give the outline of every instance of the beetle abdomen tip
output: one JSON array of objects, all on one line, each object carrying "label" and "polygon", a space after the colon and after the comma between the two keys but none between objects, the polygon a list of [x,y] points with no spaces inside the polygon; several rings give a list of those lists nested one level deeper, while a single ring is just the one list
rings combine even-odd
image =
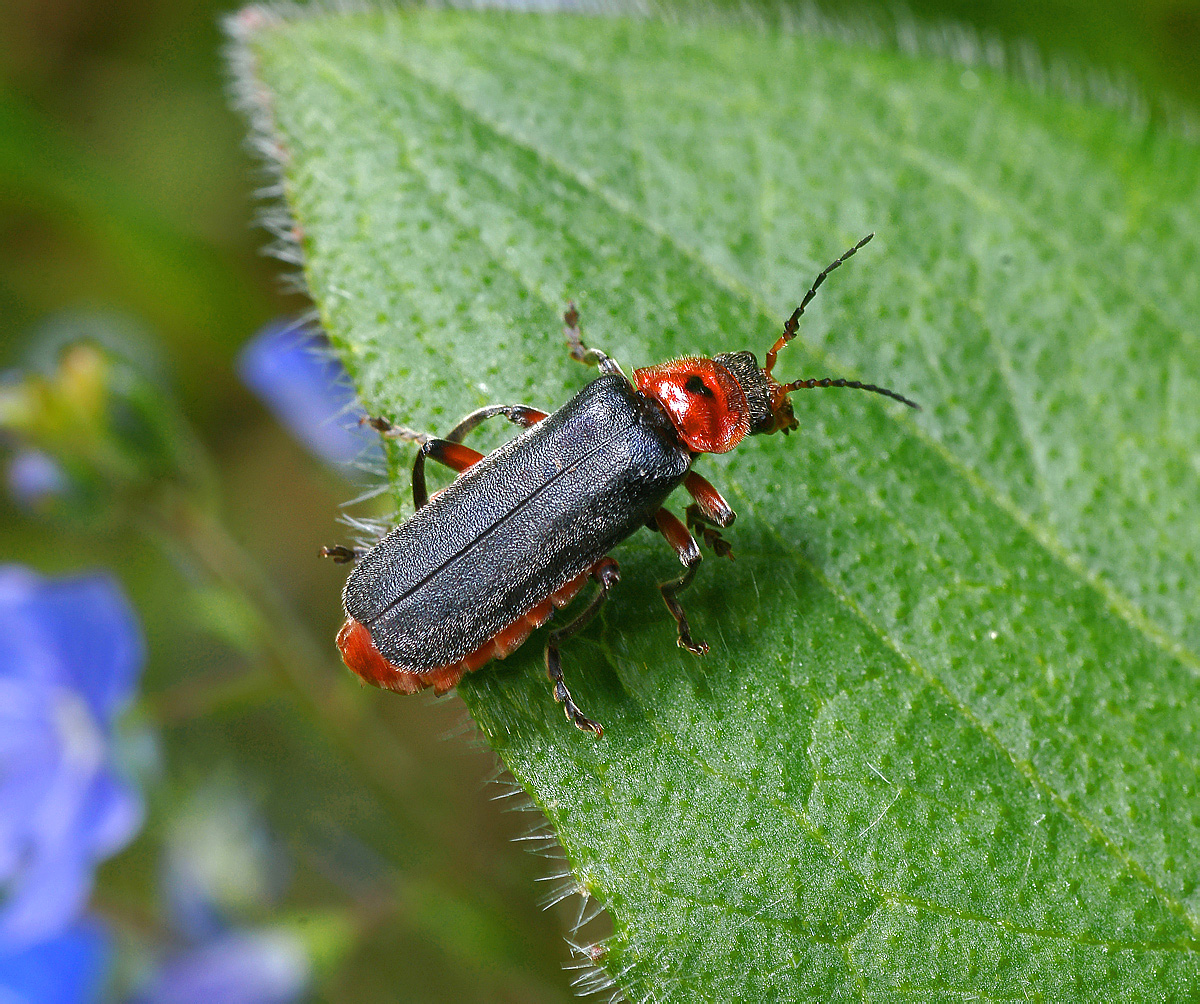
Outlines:
[{"label": "beetle abdomen tip", "polygon": [[336,643],[341,653],[344,663],[364,681],[376,687],[407,693],[415,693],[429,685],[419,675],[396,666],[383,657],[376,646],[367,627],[352,617],[347,617],[336,638]]}]

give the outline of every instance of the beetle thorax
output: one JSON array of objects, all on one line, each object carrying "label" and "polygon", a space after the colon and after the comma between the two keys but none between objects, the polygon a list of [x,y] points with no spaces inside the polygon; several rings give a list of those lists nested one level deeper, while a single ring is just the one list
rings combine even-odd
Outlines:
[{"label": "beetle thorax", "polygon": [[646,396],[654,399],[664,408],[683,443],[695,453],[724,453],[734,448],[751,430],[750,410],[742,385],[730,370],[711,359],[700,357],[687,357],[656,366],[635,370],[633,376],[638,389]]}]

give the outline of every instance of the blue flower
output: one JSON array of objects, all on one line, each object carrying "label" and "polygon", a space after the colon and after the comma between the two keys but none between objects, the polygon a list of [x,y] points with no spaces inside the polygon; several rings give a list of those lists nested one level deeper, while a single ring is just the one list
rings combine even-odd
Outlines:
[{"label": "blue flower", "polygon": [[181,953],[162,967],[147,990],[136,998],[136,1004],[289,1004],[306,991],[310,976],[310,965],[306,952],[296,937],[282,930],[233,930],[193,950]]},{"label": "blue flower", "polygon": [[0,951],[15,951],[60,935],[80,914],[90,892],[95,865],[120,850],[140,828],[143,808],[136,792],[114,772],[112,750],[113,721],[134,693],[144,655],[141,637],[133,612],[115,582],[102,575],[51,582],[15,565],[0,567],[0,891]]},{"label": "blue flower", "polygon": [[238,360],[238,370],[241,380],[260,397],[282,423],[315,454],[331,464],[346,464],[358,458],[377,443],[377,439],[354,426],[361,411],[354,408],[356,396],[344,370],[327,346],[294,324],[276,323],[265,328],[243,348]]},{"label": "blue flower", "polygon": [[[144,991],[133,997],[129,1004],[292,1004],[306,992],[310,979],[310,962],[298,938],[283,930],[232,931],[197,948],[177,953],[155,972]],[[58,936],[21,951],[0,954],[0,1001],[4,1004],[97,1004],[101,1001],[113,954],[112,938],[99,921],[87,917]]]},{"label": "blue flower", "polygon": [[99,922],[89,918],[76,924],[57,936],[32,947],[14,952],[0,952],[0,1000],[7,1004],[87,1004],[100,1000],[111,959],[112,947],[110,935]]}]

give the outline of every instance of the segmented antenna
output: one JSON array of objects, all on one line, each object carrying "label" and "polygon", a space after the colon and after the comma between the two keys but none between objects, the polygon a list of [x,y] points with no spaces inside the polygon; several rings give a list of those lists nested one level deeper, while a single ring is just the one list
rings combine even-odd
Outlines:
[{"label": "segmented antenna", "polygon": [[872,232],[865,237],[822,271],[816,278],[809,290],[785,324],[783,333],[766,355],[764,372],[769,375],[772,371],[776,361],[777,353],[797,334],[798,322],[806,307],[815,296],[818,289],[829,275],[860,250],[876,235]]},{"label": "segmented antenna", "polygon": [[[828,276],[872,240],[875,235],[872,231],[823,270],[816,278],[810,288],[785,324],[783,333],[767,354],[763,373],[770,375],[775,364],[778,352],[795,337],[798,327],[798,322],[804,311]],[[922,410],[917,403],[889,389],[856,381],[837,378],[822,378],[818,379],[802,379],[782,386],[786,392],[802,389],[837,387],[863,390],[879,394],[898,401],[916,410]]]},{"label": "segmented antenna", "polygon": [[858,381],[830,378],[804,379],[784,385],[786,391],[790,392],[795,390],[802,389],[837,387],[863,390],[879,394],[898,401],[918,411],[922,410],[920,405],[894,391],[871,384],[866,384]]}]

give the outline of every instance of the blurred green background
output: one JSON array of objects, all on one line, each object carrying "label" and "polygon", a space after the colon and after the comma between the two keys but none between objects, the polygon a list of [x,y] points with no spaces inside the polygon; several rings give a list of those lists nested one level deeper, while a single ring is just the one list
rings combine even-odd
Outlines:
[{"label": "blurred green background", "polygon": [[[332,673],[342,571],[315,558],[319,546],[346,536],[336,523],[339,505],[358,490],[295,443],[238,382],[232,365],[239,347],[268,321],[304,311],[304,299],[283,290],[280,264],[259,253],[268,236],[254,227],[254,190],[266,181],[243,144],[244,125],[228,107],[219,21],[230,5],[149,0],[7,0],[0,16],[0,369],[44,364],[66,331],[104,330],[171,390],[219,463],[225,523],[326,647]],[[387,750],[350,749],[262,671],[222,626],[221,604],[195,570],[135,534],[53,530],[0,495],[2,556],[53,574],[106,566],[118,574],[142,616],[149,646],[146,717],[160,745],[146,758],[152,773],[149,825],[132,847],[104,868],[98,902],[123,928],[157,934],[163,923],[156,901],[162,847],[172,833],[213,803],[245,805],[289,874],[283,905],[244,904],[250,919],[344,909],[354,936],[335,945],[319,973],[318,998],[339,1001],[564,1001],[571,998],[561,966],[569,957],[561,936],[578,903],[543,912],[538,906],[551,865],[509,843],[538,822],[530,812],[506,812],[492,754],[477,743],[458,699],[398,698],[360,691],[345,673],[346,702],[393,739]],[[917,20],[958,22],[1007,40],[1030,39],[1049,57],[1128,76],[1152,99],[1195,110],[1200,103],[1200,1],[1122,0],[1112,3],[917,0],[908,7]],[[893,11],[856,7],[849,14],[888,21]]]}]

